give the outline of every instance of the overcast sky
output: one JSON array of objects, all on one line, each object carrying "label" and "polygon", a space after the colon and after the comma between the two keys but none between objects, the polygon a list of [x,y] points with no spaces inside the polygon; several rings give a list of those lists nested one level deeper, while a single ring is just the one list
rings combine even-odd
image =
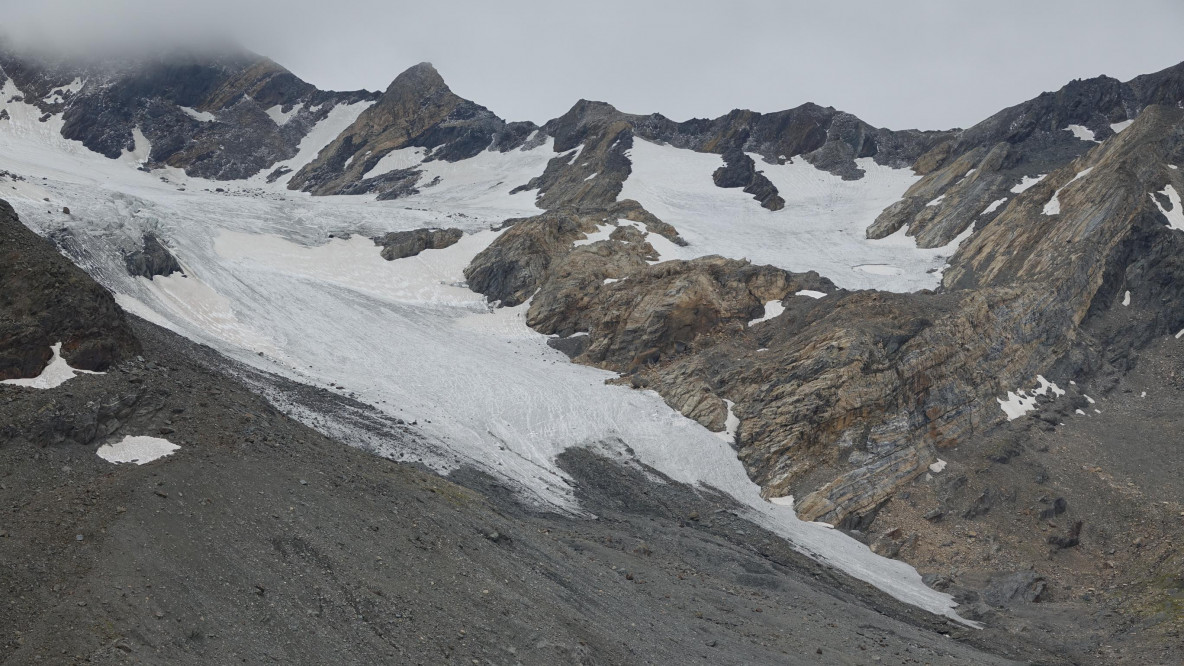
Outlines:
[{"label": "overcast sky", "polygon": [[847,0],[715,0],[499,0],[416,0],[0,0],[0,29],[34,43],[65,43],[81,49],[120,46],[150,47],[228,37],[274,59],[322,89],[384,89],[398,72],[420,61],[432,61],[456,93],[485,105],[507,119],[542,121],[564,113],[579,97],[607,101],[630,113],[661,112],[677,120],[716,116],[738,107],[770,112],[810,101],[847,110],[873,124],[897,129],[967,127],[1004,107],[1057,88],[1072,79],[1107,74],[1123,80],[1184,61],[1184,0]]}]

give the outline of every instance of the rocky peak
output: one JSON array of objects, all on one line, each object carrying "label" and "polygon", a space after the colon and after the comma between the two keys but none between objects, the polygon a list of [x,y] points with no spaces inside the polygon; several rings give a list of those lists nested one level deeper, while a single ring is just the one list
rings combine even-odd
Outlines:
[{"label": "rocky peak", "polygon": [[977,222],[990,222],[1015,196],[1014,187],[1023,181],[1056,171],[1093,148],[1097,142],[1108,141],[1148,106],[1158,104],[1175,106],[1184,101],[1184,63],[1155,73],[1141,76],[1124,83],[1107,76],[1072,81],[1055,92],[1047,92],[1001,111],[935,147],[915,162],[913,168],[926,177],[908,191],[903,199],[884,211],[868,229],[868,238],[882,238],[906,226],[921,247],[942,247]]},{"label": "rocky peak", "polygon": [[535,128],[531,123],[507,123],[484,107],[455,95],[430,63],[420,63],[399,75],[373,105],[361,114],[355,122],[319,153],[317,158],[294,176],[288,186],[318,194],[377,192],[381,196],[413,189],[419,172],[398,173],[396,179],[385,173],[368,179],[367,175],[383,157],[395,150],[412,147],[429,149],[426,158],[453,161],[469,158],[492,146],[503,151],[520,146]]}]

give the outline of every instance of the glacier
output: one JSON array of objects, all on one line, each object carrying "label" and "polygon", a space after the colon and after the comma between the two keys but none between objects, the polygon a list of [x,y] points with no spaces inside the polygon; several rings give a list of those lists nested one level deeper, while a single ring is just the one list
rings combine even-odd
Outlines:
[{"label": "glacier", "polygon": [[[509,192],[541,173],[554,154],[550,139],[528,150],[488,151],[464,162],[423,162],[424,183],[440,181],[412,197],[383,202],[360,196],[311,197],[259,176],[242,182],[202,181],[173,168],[139,171],[147,145],[111,161],[61,137],[58,117],[42,123],[28,104],[0,100],[13,118],[0,128],[0,167],[26,179],[0,183],[0,196],[9,200],[27,225],[43,235],[69,230],[71,258],[113,292],[126,310],[204,344],[259,372],[345,393],[391,418],[416,424],[426,443],[406,445],[394,437],[378,442],[329,414],[294,413],[314,427],[395,459],[422,462],[443,474],[469,464],[508,482],[530,503],[575,515],[585,515],[555,457],[570,447],[590,447],[629,464],[646,464],[674,480],[727,493],[756,521],[788,539],[796,548],[908,603],[960,621],[951,596],[928,588],[910,565],[873,554],[869,548],[824,524],[799,521],[790,503],[765,501],[726,441],[668,407],[656,393],[606,384],[612,373],[571,363],[524,323],[526,307],[495,308],[464,285],[463,268],[498,235],[504,219],[538,214],[534,192]],[[919,250],[905,237],[868,241],[862,231],[880,208],[900,198],[916,176],[866,163],[864,180],[847,182],[803,164],[762,166],[787,200],[786,211],[773,215],[739,191],[717,189],[709,181],[721,158],[637,141],[633,149],[634,172],[620,198],[634,198],[680,230],[690,245],[661,244],[662,260],[720,253],[798,270],[818,270],[841,286],[905,290],[934,286],[949,249]],[[431,226],[460,227],[466,235],[454,246],[390,262],[383,260],[371,236]],[[184,271],[150,280],[127,275],[123,258],[149,231],[166,240]],[[338,109],[310,133],[289,166],[296,171],[366,107],[360,104]],[[399,155],[383,165],[415,161],[415,155]]]}]

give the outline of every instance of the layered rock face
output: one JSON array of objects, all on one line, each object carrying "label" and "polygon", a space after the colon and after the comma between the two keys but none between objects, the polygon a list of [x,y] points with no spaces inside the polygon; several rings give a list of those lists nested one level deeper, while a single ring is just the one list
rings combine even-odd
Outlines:
[{"label": "layered rock face", "polygon": [[1179,65],[1123,83],[1106,76],[1075,81],[1058,90],[1006,109],[940,143],[913,163],[913,168],[925,177],[907,192],[902,200],[885,210],[867,230],[868,238],[883,238],[906,226],[920,247],[941,247],[973,225],[988,222],[1023,189],[1021,184],[1059,168],[1117,133],[1147,106],[1157,104],[1175,105],[1184,99],[1184,66]]},{"label": "layered rock face", "polygon": [[[650,248],[634,229],[603,213],[553,212],[518,223],[476,259],[467,274],[473,288],[511,306],[533,297],[526,321],[538,331],[559,336],[555,344],[578,361],[624,373],[623,382],[656,390],[673,407],[712,430],[724,430],[729,402],[740,423],[734,439],[741,459],[768,496],[795,495],[801,518],[855,525],[935,461],[940,451],[994,430],[1008,419],[996,400],[1048,376],[1064,382],[1126,367],[1144,342],[1184,327],[1180,233],[1163,222],[1173,203],[1166,187],[1184,188],[1175,163],[1182,161],[1181,111],[1152,106],[1128,129],[1023,193],[959,250],[947,271],[943,291],[902,294],[838,291],[824,279],[718,258],[651,265]],[[1105,314],[1127,290],[1140,295],[1128,312],[1145,312],[1137,325],[1112,323]],[[779,301],[785,313],[747,327],[768,301]],[[606,240],[580,245],[581,239],[607,223],[617,227]],[[820,299],[792,295],[804,290],[828,293]]]},{"label": "layered rock face", "polygon": [[180,167],[192,176],[224,180],[248,178],[287,158],[295,157],[300,140],[337,105],[372,101],[378,94],[361,91],[340,93],[321,91],[270,60],[245,51],[213,55],[177,53],[149,61],[130,63],[98,63],[54,62],[28,57],[0,47],[0,67],[26,100],[48,115],[61,114],[63,137],[81,142],[89,149],[113,159],[137,148],[137,130],[152,145],[147,163]]},{"label": "layered rock face", "polygon": [[137,352],[139,344],[111,294],[42,239],[22,225],[9,204],[0,199],[0,379],[37,377],[51,360],[51,346],[62,342],[61,354],[73,368],[101,371]]},{"label": "layered rock face", "polygon": [[770,210],[778,210],[785,205],[775,186],[762,174],[750,153],[769,163],[782,163],[799,156],[817,167],[848,179],[859,179],[863,174],[854,160],[868,157],[881,164],[897,167],[906,167],[953,134],[946,132],[896,131],[873,128],[855,117],[832,108],[808,104],[790,110],[769,114],[737,110],[714,120],[695,119],[679,123],[657,114],[643,116],[623,113],[606,103],[581,100],[567,113],[543,125],[542,132],[555,138],[554,149],[561,154],[552,161],[544,175],[528,183],[523,189],[539,189],[539,207],[550,209],[561,206],[603,207],[612,203],[632,168],[626,155],[635,137],[691,150],[722,155],[725,164],[712,176],[717,187],[741,188]]},{"label": "layered rock face", "polygon": [[413,170],[400,170],[369,179],[365,176],[391,151],[403,148],[419,147],[428,150],[427,158],[454,161],[470,158],[490,147],[505,151],[521,146],[536,128],[532,123],[507,123],[485,108],[455,95],[429,63],[421,63],[399,75],[371,108],[363,112],[353,124],[321,151],[317,158],[294,175],[289,186],[316,194],[356,194],[377,192],[380,196],[413,187],[419,174]]}]

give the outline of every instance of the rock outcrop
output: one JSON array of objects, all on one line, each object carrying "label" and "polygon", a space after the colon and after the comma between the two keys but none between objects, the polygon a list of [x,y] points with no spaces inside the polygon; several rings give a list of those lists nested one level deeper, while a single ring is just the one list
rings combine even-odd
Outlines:
[{"label": "rock outcrop", "polygon": [[431,229],[417,229],[408,231],[394,232],[373,239],[375,244],[382,247],[381,256],[388,261],[414,256],[425,250],[432,249],[442,249],[452,246],[464,235],[460,229],[453,228],[443,229],[433,228]]},{"label": "rock outcrop", "polygon": [[137,63],[54,61],[0,48],[0,68],[21,92],[24,100],[47,114],[62,114],[62,137],[78,141],[91,150],[113,159],[137,148],[137,131],[151,146],[148,165],[167,165],[183,169],[192,176],[224,180],[247,178],[296,155],[298,145],[316,123],[328,116],[336,105],[372,101],[378,94],[362,91],[338,93],[319,90],[272,61],[243,50],[215,54],[179,52]]},{"label": "rock outcrop", "polygon": [[[505,151],[521,146],[536,128],[532,123],[507,123],[484,107],[455,95],[429,63],[421,63],[400,74],[372,106],[362,113],[354,123],[320,152],[317,158],[294,175],[288,186],[318,194],[389,192],[394,187],[408,187],[381,174],[368,178],[368,174],[389,152],[403,148],[419,147],[427,151],[425,158],[455,161],[470,158],[489,148]],[[410,174],[403,174],[397,181],[404,181]]]},{"label": "rock outcrop", "polygon": [[913,164],[914,170],[925,177],[908,190],[902,200],[886,209],[867,230],[868,238],[883,238],[906,226],[920,247],[942,247],[973,225],[987,223],[1016,197],[1018,186],[1064,166],[1119,131],[1150,105],[1177,105],[1184,100],[1184,63],[1125,83],[1106,76],[1074,81],[1057,90],[1004,110],[937,145]]},{"label": "rock outcrop", "polygon": [[[941,450],[990,432],[1008,421],[998,401],[1012,391],[1036,387],[1038,374],[1064,382],[1128,366],[1141,344],[1184,327],[1184,237],[1164,222],[1176,201],[1166,193],[1184,191],[1184,180],[1173,166],[1184,160],[1184,111],[1150,106],[1128,129],[1019,195],[959,250],[946,272],[943,291],[908,294],[838,291],[822,279],[715,257],[651,265],[650,248],[627,227],[618,227],[607,240],[572,247],[605,219],[553,212],[515,225],[470,266],[470,286],[510,305],[532,299],[526,322],[537,330],[575,341],[561,346],[578,361],[624,373],[621,382],[658,391],[671,406],[713,430],[723,430],[729,400],[740,423],[735,442],[751,477],[772,497],[793,494],[801,518],[856,525],[905,484],[926,471]],[[770,299],[781,303],[784,313],[748,327]],[[1121,323],[1109,314],[1127,290],[1139,296],[1129,300]],[[820,299],[791,295],[805,289],[829,294]],[[974,168],[956,160],[953,172]]]},{"label": "rock outcrop", "polygon": [[0,199],[0,379],[37,377],[51,360],[51,346],[61,342],[61,354],[73,368],[101,371],[137,352],[139,344],[111,294],[55,250],[51,244],[23,226],[8,203]]},{"label": "rock outcrop", "polygon": [[174,255],[160,241],[155,235],[150,234],[143,237],[141,249],[126,256],[126,264],[129,275],[143,277],[150,280],[155,276],[167,276],[182,270]]}]

